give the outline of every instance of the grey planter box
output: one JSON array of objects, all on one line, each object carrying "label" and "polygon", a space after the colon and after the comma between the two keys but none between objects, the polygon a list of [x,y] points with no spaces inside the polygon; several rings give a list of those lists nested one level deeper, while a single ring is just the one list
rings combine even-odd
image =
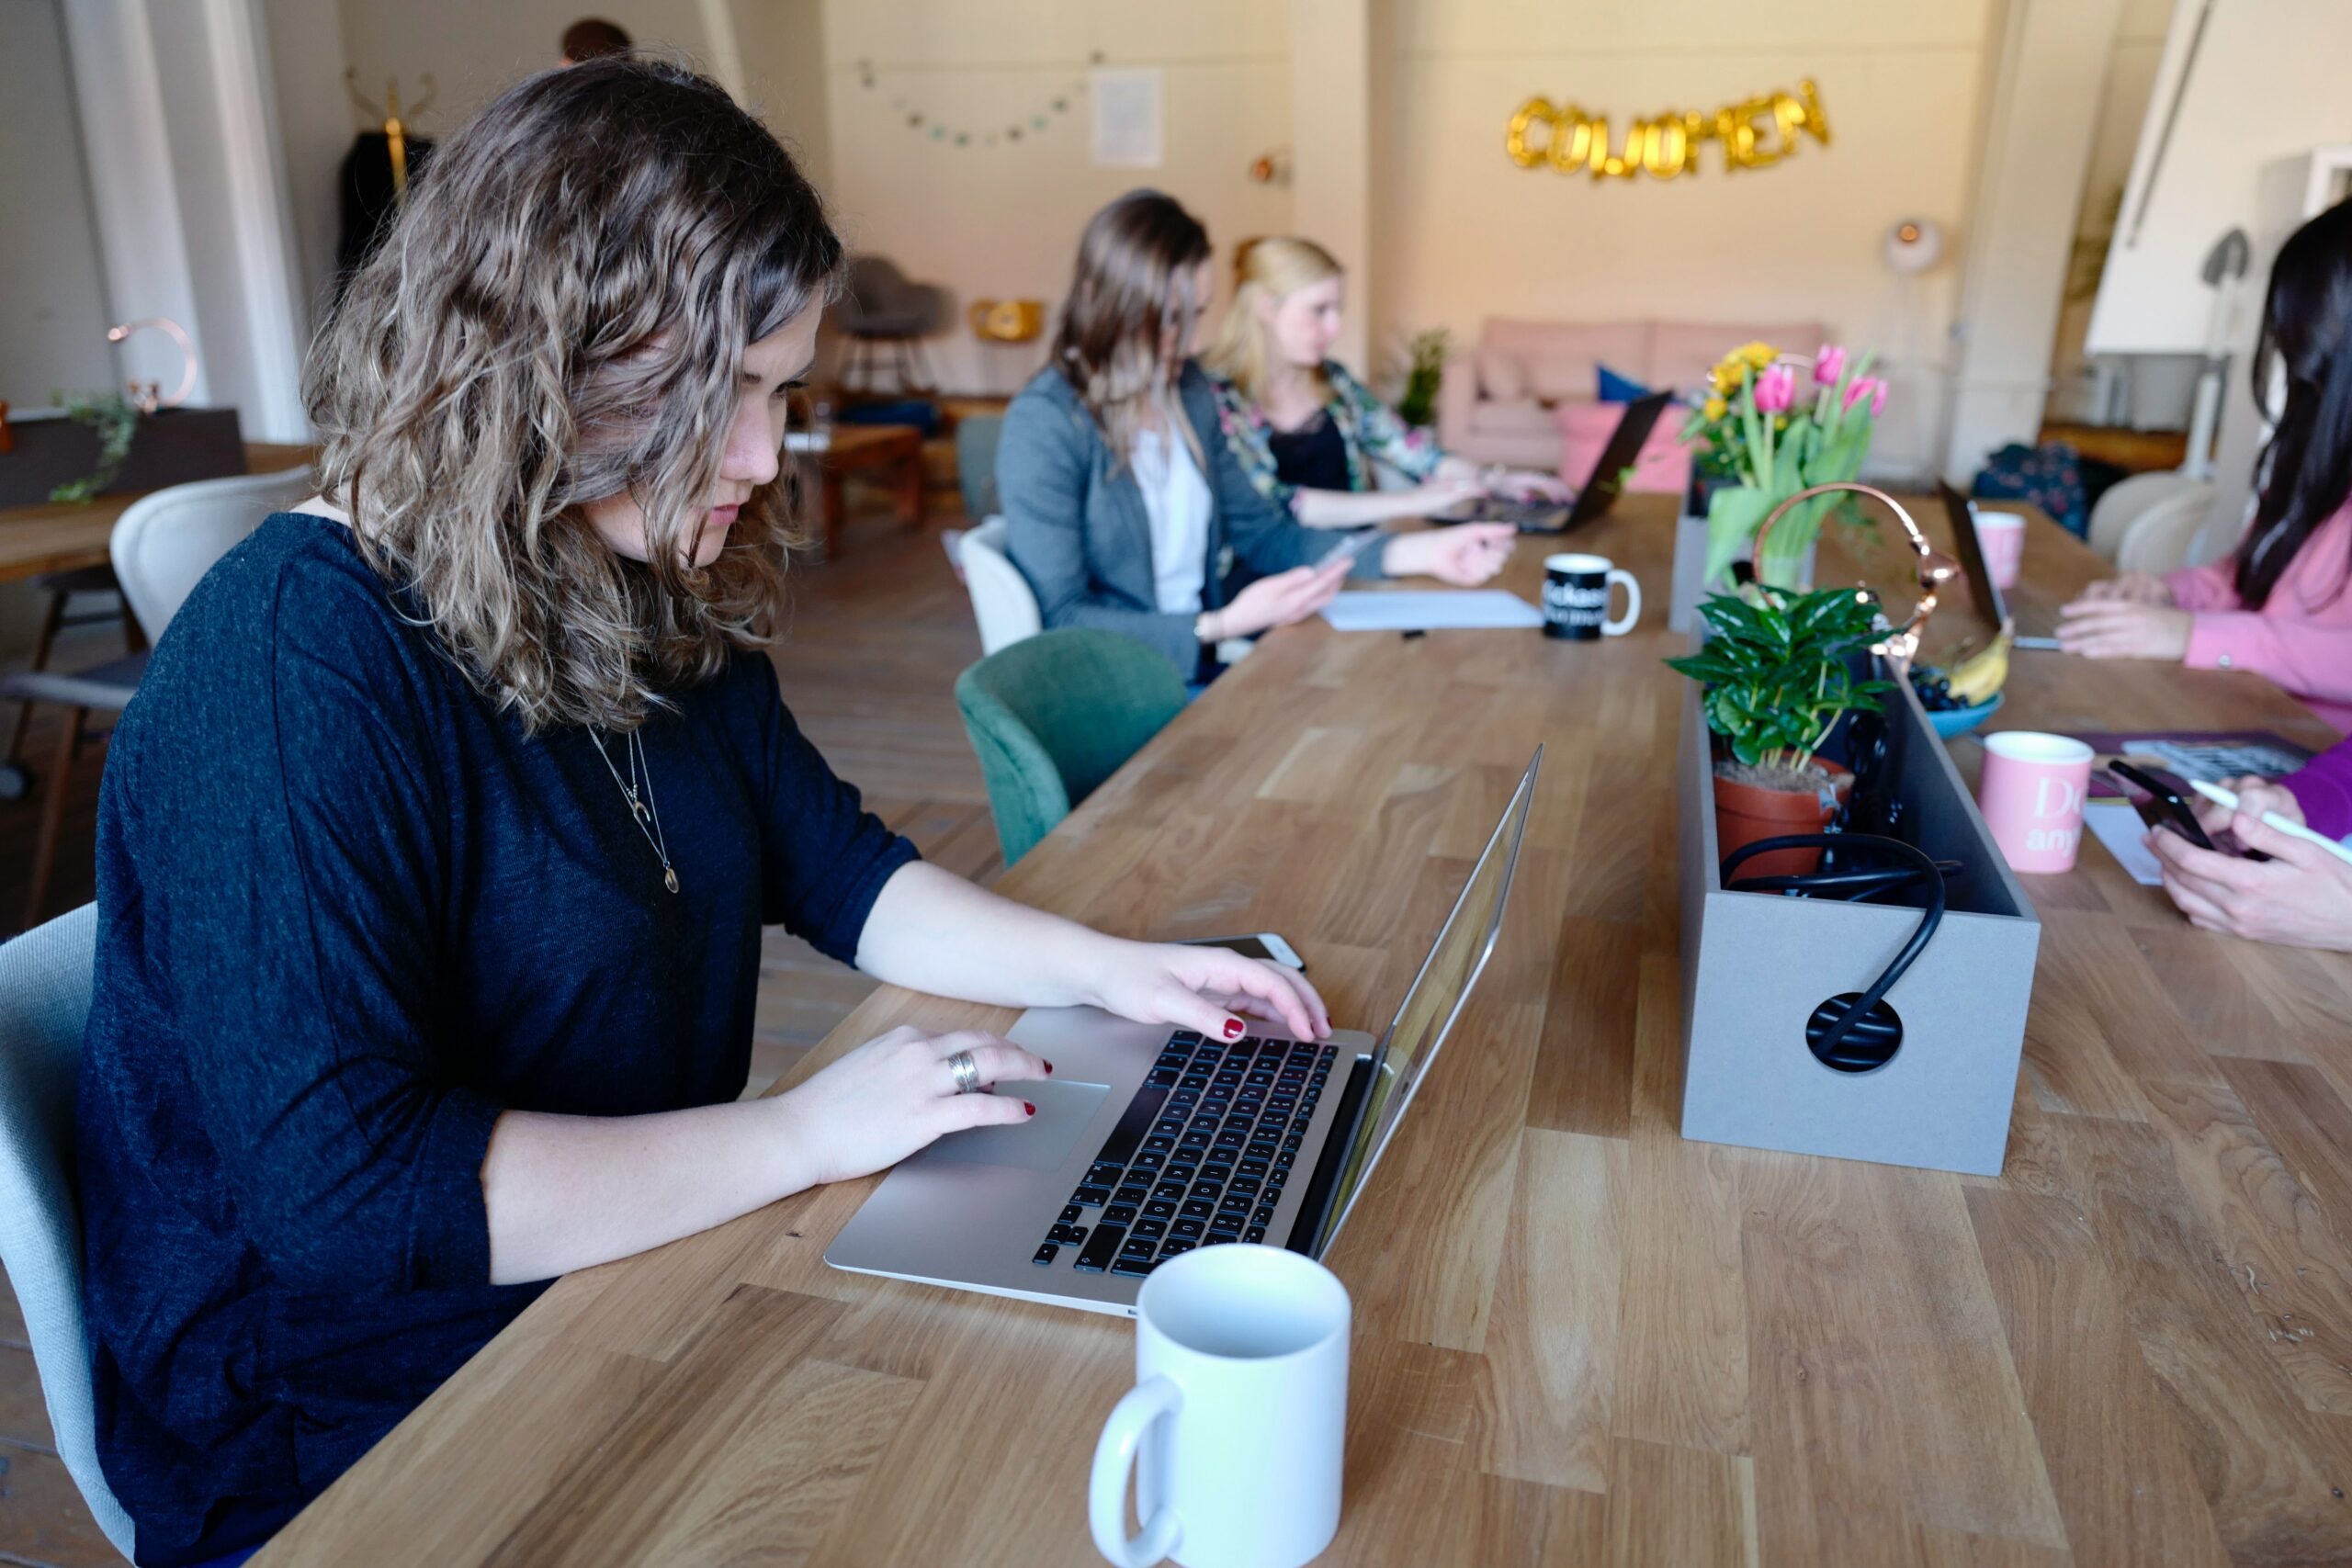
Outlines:
[{"label": "grey planter box", "polygon": [[1714,818],[1711,748],[1695,682],[1687,682],[1677,768],[1685,1062],[1681,1133],[1690,1139],[1984,1175],[2002,1169],[2038,950],[2040,923],[1906,682],[1889,697],[1892,761],[1905,815],[1904,836],[1932,858],[1960,860],[1967,869],[1948,883],[1949,906],[1937,935],[1886,998],[1902,1021],[1901,1044],[1886,1063],[1864,1073],[1841,1072],[1815,1058],[1804,1036],[1808,1017],[1829,997],[1865,990],[1917,929],[1920,908],[1834,902],[1724,889]]}]

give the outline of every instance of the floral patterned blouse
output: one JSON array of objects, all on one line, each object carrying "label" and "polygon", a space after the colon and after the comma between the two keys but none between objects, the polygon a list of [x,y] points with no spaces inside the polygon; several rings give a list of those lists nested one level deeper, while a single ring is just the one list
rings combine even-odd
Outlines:
[{"label": "floral patterned blouse", "polygon": [[[1411,426],[1335,361],[1326,361],[1321,368],[1333,392],[1325,411],[1339,430],[1345,450],[1351,490],[1362,492],[1374,488],[1370,462],[1384,461],[1418,483],[1432,476],[1443,456],[1430,431]],[[1227,380],[1212,373],[1209,378],[1216,398],[1220,428],[1230,451],[1253,487],[1269,501],[1295,511],[1296,487],[1281,480],[1271,442],[1272,428],[1261,407]]]}]

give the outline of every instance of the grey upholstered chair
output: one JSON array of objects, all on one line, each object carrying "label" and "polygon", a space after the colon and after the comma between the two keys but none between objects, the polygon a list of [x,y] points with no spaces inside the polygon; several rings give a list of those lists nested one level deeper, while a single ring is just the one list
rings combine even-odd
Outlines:
[{"label": "grey upholstered chair", "polygon": [[96,1461],[90,1365],[82,1310],[81,1235],[73,1172],[77,1066],[92,991],[96,907],[86,905],[0,946],[0,1260],[19,1299],[59,1453],[108,1540],[128,1558],[133,1547],[132,1524],[107,1485]]},{"label": "grey upholstered chair", "polygon": [[878,353],[887,348],[900,393],[927,393],[934,385],[921,340],[940,331],[946,318],[946,292],[936,286],[911,282],[886,257],[867,254],[852,257],[848,294],[836,312],[837,322],[851,341],[841,380],[843,389],[873,391]]}]

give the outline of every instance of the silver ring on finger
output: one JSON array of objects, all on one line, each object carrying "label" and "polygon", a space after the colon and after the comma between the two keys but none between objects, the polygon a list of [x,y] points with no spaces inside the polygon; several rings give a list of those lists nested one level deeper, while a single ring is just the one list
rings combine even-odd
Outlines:
[{"label": "silver ring on finger", "polygon": [[956,1093],[959,1095],[974,1092],[980,1087],[980,1075],[974,1056],[969,1050],[958,1050],[946,1059],[954,1077]]}]

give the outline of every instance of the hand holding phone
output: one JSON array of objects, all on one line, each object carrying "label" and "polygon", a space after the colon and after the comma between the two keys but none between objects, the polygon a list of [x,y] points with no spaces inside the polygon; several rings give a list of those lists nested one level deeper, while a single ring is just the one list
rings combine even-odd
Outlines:
[{"label": "hand holding phone", "polygon": [[2126,761],[2117,761],[2109,763],[2106,770],[2123,786],[2126,795],[2142,819],[2151,829],[2168,829],[2198,848],[2212,852],[2218,848],[2179,791],[2157,776]]},{"label": "hand holding phone", "polygon": [[1315,570],[1321,571],[1341,563],[1351,563],[1363,553],[1382,540],[1385,536],[1376,528],[1367,528],[1346,534],[1315,563]]}]

